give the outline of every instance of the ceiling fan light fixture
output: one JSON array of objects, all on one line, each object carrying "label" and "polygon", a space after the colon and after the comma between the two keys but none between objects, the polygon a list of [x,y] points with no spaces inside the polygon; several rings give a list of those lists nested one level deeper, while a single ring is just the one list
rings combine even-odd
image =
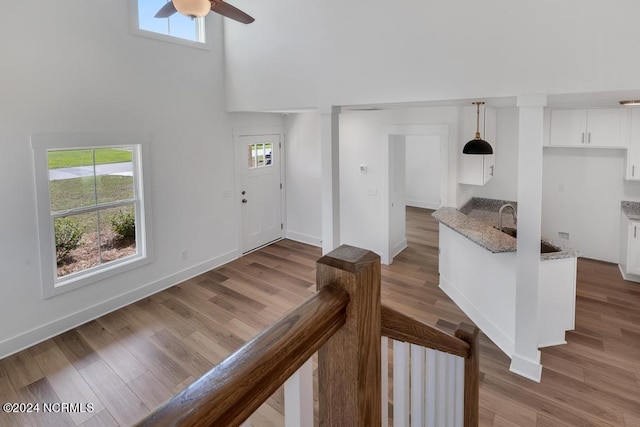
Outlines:
[{"label": "ceiling fan light fixture", "polygon": [[209,0],[172,0],[175,7],[177,11],[183,15],[191,17],[203,17],[207,15],[211,8],[211,4]]},{"label": "ceiling fan light fixture", "polygon": [[491,145],[486,141],[482,139],[479,130],[479,111],[480,105],[484,105],[484,102],[478,101],[471,103],[477,106],[477,128],[475,138],[466,143],[463,149],[463,154],[480,155],[489,155],[493,154],[493,150]]}]

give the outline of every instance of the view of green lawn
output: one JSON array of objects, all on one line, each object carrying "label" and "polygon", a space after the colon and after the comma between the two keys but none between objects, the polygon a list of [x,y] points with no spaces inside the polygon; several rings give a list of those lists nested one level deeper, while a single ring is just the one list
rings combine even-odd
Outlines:
[{"label": "view of green lawn", "polygon": [[94,154],[95,156],[95,165],[104,164],[126,162],[132,161],[132,150],[109,148],[104,149],[57,150],[48,153],[48,168],[53,169],[69,167],[89,166],[94,164]]},{"label": "view of green lawn", "polygon": [[[135,250],[135,241],[117,242],[113,241],[118,237],[114,235],[113,220],[124,215],[134,215],[134,204],[127,206],[112,208],[66,216],[77,228],[82,237],[77,249],[73,249],[63,261],[59,261],[58,270],[58,276],[63,276],[70,273],[88,268],[99,263],[98,259],[105,261],[116,259],[132,254]],[[114,201],[132,199],[134,195],[133,177],[129,176],[106,175],[83,177],[50,181],[50,188],[51,208],[52,212],[63,212],[70,209],[91,206]],[[98,252],[97,230],[99,229],[101,251]],[[56,228],[60,225],[56,221]]]},{"label": "view of green lawn", "polygon": [[[102,175],[95,177],[87,177],[50,181],[51,212],[59,212],[74,208],[84,207],[112,201],[130,199],[134,197],[133,190],[133,178],[129,176]],[[82,230],[96,230],[98,220],[97,212],[70,216],[80,223]],[[117,210],[105,210],[101,220],[103,228],[110,220]],[[122,210],[132,210],[132,207],[119,209]]]},{"label": "view of green lawn", "polygon": [[90,206],[111,201],[131,199],[134,195],[133,178],[130,176],[106,175],[99,175],[94,178],[93,176],[50,181],[51,212],[57,212],[64,211],[69,209]]}]

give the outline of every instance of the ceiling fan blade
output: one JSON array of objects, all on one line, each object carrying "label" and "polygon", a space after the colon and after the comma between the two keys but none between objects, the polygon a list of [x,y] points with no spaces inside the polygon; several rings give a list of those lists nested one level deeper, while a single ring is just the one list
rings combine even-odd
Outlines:
[{"label": "ceiling fan blade", "polygon": [[244,12],[229,4],[221,0],[211,0],[211,10],[221,15],[239,22],[246,24],[252,23],[255,19]]},{"label": "ceiling fan blade", "polygon": [[166,18],[176,13],[177,11],[172,1],[169,1],[156,13],[155,18]]}]

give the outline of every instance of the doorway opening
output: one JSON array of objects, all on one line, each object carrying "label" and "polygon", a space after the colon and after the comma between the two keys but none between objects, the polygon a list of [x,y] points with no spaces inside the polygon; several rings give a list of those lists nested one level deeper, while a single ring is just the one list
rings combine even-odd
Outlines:
[{"label": "doorway opening", "polygon": [[382,263],[391,264],[393,258],[407,247],[407,206],[428,209],[437,209],[448,204],[448,177],[448,125],[399,125],[391,128],[388,137],[387,200],[387,243],[383,248]]}]

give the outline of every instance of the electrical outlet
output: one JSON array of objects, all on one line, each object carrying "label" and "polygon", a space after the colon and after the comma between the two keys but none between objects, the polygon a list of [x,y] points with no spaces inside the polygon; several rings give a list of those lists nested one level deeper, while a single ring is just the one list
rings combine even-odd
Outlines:
[{"label": "electrical outlet", "polygon": [[558,237],[561,239],[566,240],[570,240],[570,234],[567,232],[558,232]]},{"label": "electrical outlet", "polygon": [[367,190],[367,194],[370,196],[377,196],[377,188],[368,188]]},{"label": "electrical outlet", "polygon": [[186,260],[188,257],[188,252],[187,250],[183,250],[181,253],[181,260]]}]

